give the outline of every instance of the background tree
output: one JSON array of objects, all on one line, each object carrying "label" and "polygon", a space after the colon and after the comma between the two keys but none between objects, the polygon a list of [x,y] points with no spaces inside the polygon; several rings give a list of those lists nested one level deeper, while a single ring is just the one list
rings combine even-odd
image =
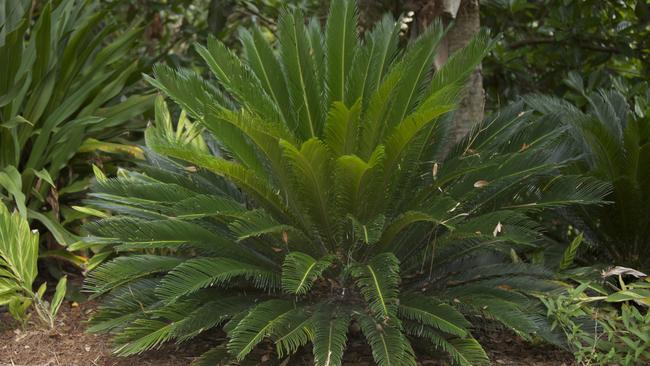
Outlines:
[{"label": "background tree", "polygon": [[603,82],[615,74],[634,82],[650,77],[650,3],[644,0],[628,0],[606,1],[593,0],[577,1],[549,0],[481,0],[481,18],[483,25],[503,35],[497,47],[485,61],[485,84],[488,91],[488,105],[494,107],[523,94],[534,92],[563,96],[570,88],[563,82],[569,71],[575,71],[584,76],[589,76],[589,87],[603,86]]}]

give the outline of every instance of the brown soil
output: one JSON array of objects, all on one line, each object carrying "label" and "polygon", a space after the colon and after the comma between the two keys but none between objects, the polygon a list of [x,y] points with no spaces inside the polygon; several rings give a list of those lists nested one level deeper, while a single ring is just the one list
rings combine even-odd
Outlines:
[{"label": "brown soil", "polygon": [[[56,330],[47,330],[37,324],[30,323],[25,330],[13,329],[14,324],[6,314],[0,314],[0,366],[173,366],[189,365],[195,356],[210,348],[210,341],[206,339],[180,345],[167,345],[159,350],[151,351],[139,356],[122,358],[112,356],[109,338],[104,335],[88,334],[84,332],[85,327],[84,322],[94,310],[92,303],[74,307],[66,302],[59,313]],[[480,335],[480,340],[488,352],[494,365],[566,366],[573,365],[571,355],[547,345],[531,345],[506,332],[500,331]],[[343,364],[353,366],[374,366],[371,355],[361,339],[350,338]],[[253,365],[303,365],[310,364],[308,355],[277,363],[262,349],[258,354],[252,355],[258,362],[253,361]],[[422,360],[419,364],[429,366],[446,365],[438,360]]]}]

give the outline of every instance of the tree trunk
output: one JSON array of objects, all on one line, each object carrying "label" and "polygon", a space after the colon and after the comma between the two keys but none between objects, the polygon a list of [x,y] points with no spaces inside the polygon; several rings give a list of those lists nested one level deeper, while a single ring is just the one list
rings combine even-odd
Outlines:
[{"label": "tree trunk", "polygon": [[[416,15],[417,27],[422,30],[435,19],[440,18],[445,26],[454,23],[441,43],[435,61],[436,69],[445,63],[450,55],[462,48],[477,34],[480,28],[479,5],[479,0],[418,0],[419,9],[413,9]],[[471,130],[474,125],[482,120],[484,116],[485,94],[483,87],[481,70],[480,66],[470,77],[462,100],[454,116],[454,133],[457,140],[461,139]]]},{"label": "tree trunk", "polygon": [[232,0],[211,0],[209,4],[207,22],[208,27],[208,31],[214,36],[218,37],[220,32],[224,29],[227,23],[228,16],[232,10],[234,3]]}]

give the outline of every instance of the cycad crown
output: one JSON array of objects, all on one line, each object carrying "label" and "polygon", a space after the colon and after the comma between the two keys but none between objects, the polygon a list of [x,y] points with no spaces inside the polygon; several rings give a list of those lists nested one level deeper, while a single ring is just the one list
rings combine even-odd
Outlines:
[{"label": "cycad crown", "polygon": [[524,211],[569,204],[597,202],[604,188],[573,176],[549,181],[561,164],[547,151],[563,132],[554,130],[544,138],[517,145],[529,121],[518,104],[482,127],[485,131],[457,147],[445,159],[431,160],[448,146],[449,111],[453,109],[466,79],[492,45],[488,35],[482,32],[435,73],[431,72],[436,46],[445,33],[437,22],[404,50],[399,49],[399,23],[387,16],[360,40],[357,31],[357,11],[353,1],[333,1],[325,31],[313,20],[306,25],[299,10],[287,12],[279,19],[277,48],[270,45],[260,30],[242,31],[243,59],[214,39],[198,49],[221,87],[214,87],[195,73],[158,66],[149,81],[174,100],[207,131],[195,140],[180,138],[196,128],[185,123],[175,134],[163,101],[158,101],[158,122],[147,132],[148,160],[141,173],[124,172],[119,179],[99,180],[89,204],[119,213],[114,217],[89,225],[90,243],[127,253],[95,270],[88,279],[88,289],[98,295],[110,293],[94,320],[93,331],[115,331],[118,354],[132,355],[171,340],[184,341],[221,324],[229,339],[201,357],[198,365],[244,359],[261,342],[273,342],[279,356],[290,355],[312,342],[315,365],[341,365],[349,329],[361,330],[378,365],[415,365],[414,345],[445,351],[455,365],[485,364],[487,357],[471,333],[466,316],[496,319],[526,336],[537,329],[534,317],[527,315],[533,305],[521,291],[549,287],[537,278],[549,275],[542,269],[510,262],[512,246],[533,247],[541,238]]}]

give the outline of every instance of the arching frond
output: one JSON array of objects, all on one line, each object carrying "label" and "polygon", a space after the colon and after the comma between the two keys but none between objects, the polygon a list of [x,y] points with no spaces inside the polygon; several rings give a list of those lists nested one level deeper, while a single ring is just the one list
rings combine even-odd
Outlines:
[{"label": "arching frond", "polygon": [[285,141],[281,141],[284,156],[287,162],[291,166],[293,174],[293,182],[299,193],[300,204],[306,209],[313,222],[317,223],[320,234],[325,237],[333,238],[335,233],[335,225],[332,221],[331,210],[331,193],[330,189],[331,181],[331,155],[322,141],[314,138],[303,143],[300,149]]},{"label": "arching frond", "polygon": [[133,281],[137,279],[155,274],[164,273],[168,272],[184,261],[178,257],[141,254],[142,255],[125,256],[119,257],[100,266],[89,274],[85,283],[85,289],[93,293],[92,297],[96,297],[106,293],[122,285]]},{"label": "arching frond", "polygon": [[200,258],[187,260],[164,276],[155,292],[162,298],[169,301],[194,292],[202,288],[229,283],[231,279],[238,277],[242,277],[251,282],[251,284],[257,287],[266,289],[275,288],[279,285],[279,274],[273,271],[231,259],[219,257],[204,257]]},{"label": "arching frond", "polygon": [[207,48],[199,45],[196,46],[197,51],[201,57],[205,60],[210,69],[227,91],[232,94],[243,107],[258,115],[273,121],[280,121],[282,118],[278,110],[276,105],[263,89],[260,81],[257,77],[246,65],[242,63],[237,55],[229,49],[220,41],[213,37],[208,37]]},{"label": "arching frond", "polygon": [[291,313],[291,320],[287,322],[286,326],[276,331],[274,336],[274,340],[277,352],[279,357],[296,353],[299,348],[314,340],[313,319],[305,312],[301,310]]},{"label": "arching frond", "polygon": [[282,287],[285,292],[300,295],[307,293],[315,282],[327,268],[331,266],[334,260],[334,256],[326,256],[318,260],[304,253],[294,251],[286,255],[282,267]]},{"label": "arching frond", "polygon": [[230,355],[225,344],[223,344],[208,350],[210,351],[205,352],[191,363],[191,366],[225,366],[230,364],[232,360]]},{"label": "arching frond", "polygon": [[416,360],[410,343],[399,327],[395,324],[387,324],[377,321],[371,317],[364,315],[360,315],[358,319],[363,333],[371,347],[374,360],[379,366],[416,365]]},{"label": "arching frond", "polygon": [[262,303],[253,308],[234,328],[229,334],[228,351],[234,355],[236,359],[241,361],[257,344],[265,338],[273,334],[279,329],[287,325],[291,318],[290,314],[297,311],[293,304],[289,301],[277,300],[270,300]]},{"label": "arching frond", "polygon": [[352,267],[352,276],[356,279],[356,284],[366,300],[371,311],[376,318],[387,322],[392,319],[395,320],[397,312],[397,305],[398,287],[400,279],[399,274],[399,260],[391,253],[383,253],[375,256],[366,264],[357,264]]},{"label": "arching frond", "polygon": [[341,365],[343,353],[347,340],[347,331],[351,318],[349,314],[339,309],[328,307],[320,307],[312,319],[312,324],[314,332],[313,344],[314,364],[317,366],[336,366]]},{"label": "arching frond", "polygon": [[440,302],[434,299],[412,294],[404,294],[400,300],[399,311],[400,318],[411,320],[418,323],[435,328],[443,332],[460,337],[464,337],[468,335],[468,329],[471,325],[460,312],[451,306]]},{"label": "arching frond", "polygon": [[286,92],[287,86],[282,68],[276,57],[271,47],[258,27],[254,27],[251,33],[243,28],[240,32],[240,39],[243,46],[244,56],[248,65],[260,81],[262,86],[266,92],[272,99],[282,114],[283,120],[289,122],[292,118],[291,113],[289,96]]},{"label": "arching frond", "polygon": [[365,38],[362,46],[356,53],[352,63],[350,74],[346,91],[345,100],[346,105],[351,105],[361,98],[362,102],[362,110],[366,107],[370,96],[380,84],[387,70],[389,70],[397,52],[397,48],[399,37],[399,22],[395,21],[391,15],[386,14]]}]

